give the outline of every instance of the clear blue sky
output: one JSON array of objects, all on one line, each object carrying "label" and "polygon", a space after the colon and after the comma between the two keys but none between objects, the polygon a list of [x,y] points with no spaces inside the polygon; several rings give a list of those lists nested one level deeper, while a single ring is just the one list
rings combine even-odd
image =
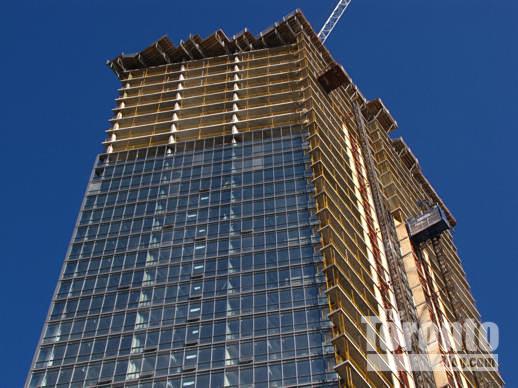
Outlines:
[{"label": "clear blue sky", "polygon": [[[0,16],[2,85],[0,96],[2,186],[0,192],[2,280],[0,284],[2,312],[0,322],[0,388],[22,387],[60,269],[95,155],[100,151],[117,84],[116,78],[103,63],[122,51],[133,52],[143,48],[166,32],[174,42],[196,32],[204,37],[221,26],[231,36],[246,27],[257,33],[297,7],[302,9],[314,26],[321,27],[336,0],[265,0],[187,1],[51,0],[31,2],[20,0],[3,2]],[[518,175],[516,163],[518,83],[518,1],[444,0],[355,0],[327,44],[368,98],[381,96],[399,123],[398,135],[403,135],[420,160],[423,169],[459,220],[455,236],[482,318],[499,323],[502,343],[498,350],[504,378],[510,387],[518,385],[514,346],[518,345],[516,330],[517,309],[518,257],[514,244],[518,239]]]}]

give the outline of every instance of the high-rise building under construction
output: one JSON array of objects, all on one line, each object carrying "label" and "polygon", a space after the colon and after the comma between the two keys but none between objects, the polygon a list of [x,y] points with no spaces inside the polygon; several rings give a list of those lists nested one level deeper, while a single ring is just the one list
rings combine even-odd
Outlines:
[{"label": "high-rise building under construction", "polygon": [[[26,384],[30,387],[209,387],[266,386],[363,387],[492,387],[504,385],[496,369],[486,365],[474,370],[458,366],[465,354],[492,355],[485,340],[470,350],[465,336],[456,336],[466,327],[475,330],[480,320],[450,232],[456,220],[421,171],[417,160],[403,140],[390,135],[397,125],[380,99],[367,101],[341,66],[336,63],[299,10],[256,37],[246,30],[230,39],[220,30],[205,39],[195,35],[175,46],[166,36],[136,55],[120,55],[108,64],[122,82],[103,151],[96,160],[69,248]],[[430,330],[426,336],[408,335],[404,324],[411,323],[422,333],[429,323],[448,330]]]}]

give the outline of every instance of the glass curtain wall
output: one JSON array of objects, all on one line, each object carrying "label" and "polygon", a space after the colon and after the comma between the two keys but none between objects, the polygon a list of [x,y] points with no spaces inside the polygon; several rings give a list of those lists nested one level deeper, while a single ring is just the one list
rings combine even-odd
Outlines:
[{"label": "glass curtain wall", "polygon": [[282,386],[294,385],[337,386],[337,378],[334,370],[334,351],[331,341],[313,190],[306,141],[307,131],[299,126],[266,130],[100,156],[96,164],[33,367],[30,387],[55,386],[61,387],[112,384],[131,387]]}]

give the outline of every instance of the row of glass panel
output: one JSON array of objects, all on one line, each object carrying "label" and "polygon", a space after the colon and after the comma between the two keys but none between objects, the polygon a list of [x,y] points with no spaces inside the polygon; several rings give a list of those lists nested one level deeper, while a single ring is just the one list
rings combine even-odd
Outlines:
[{"label": "row of glass panel", "polygon": [[[266,314],[259,308],[253,311],[255,315],[239,316],[225,318],[225,314],[218,314],[214,316],[208,316],[202,313],[202,321],[186,323],[185,319],[178,319],[175,324],[175,306],[161,306],[161,307],[142,309],[135,311],[124,311],[110,315],[83,317],[49,324],[45,333],[43,343],[45,344],[91,338],[97,336],[104,336],[125,333],[130,335],[135,331],[164,327],[162,337],[172,336],[173,331],[170,326],[174,326],[179,333],[176,338],[181,345],[183,341],[190,342],[184,335],[192,338],[191,331],[198,330],[199,339],[207,342],[225,340],[227,335],[230,340],[235,334],[242,338],[269,335],[295,330],[314,329],[327,325],[328,321],[326,306],[310,306],[293,310],[274,311]],[[269,306],[268,310],[275,310]]]},{"label": "row of glass panel", "polygon": [[244,170],[283,165],[289,165],[306,158],[301,144],[302,140],[297,138],[298,141],[278,142],[274,150],[266,150],[264,145],[252,152],[251,147],[234,147],[225,151],[229,152],[208,151],[192,154],[175,154],[164,159],[149,160],[133,163],[123,163],[106,165],[103,170],[98,172],[96,178],[108,179],[113,178],[120,178],[144,173],[161,172],[173,169],[175,173],[174,177],[190,178],[194,177],[218,175],[233,172],[240,172]]},{"label": "row of glass panel", "polygon": [[228,294],[244,292],[262,288],[269,289],[305,283],[319,279],[321,272],[315,264],[297,265],[279,267],[275,265],[271,265],[269,270],[265,271],[265,263],[254,272],[244,272],[240,274],[239,269],[234,269],[230,275],[225,273],[214,277],[215,273],[211,274],[206,274],[204,260],[196,263],[155,267],[148,268],[144,270],[133,270],[105,275],[74,279],[61,282],[57,296],[58,299],[102,293],[116,290],[120,287],[126,288],[126,286],[133,288],[138,287],[165,284],[169,285],[178,284],[179,289],[189,289],[190,296],[202,295],[209,296],[214,294],[215,284],[219,285],[216,289],[221,289],[221,283],[227,281]]},{"label": "row of glass panel", "polygon": [[300,225],[306,225],[317,218],[311,218],[309,209],[301,209],[284,212],[279,211],[272,215],[251,217],[246,218],[194,226],[175,227],[164,225],[165,217],[152,217],[138,218],[117,222],[87,225],[78,227],[75,237],[75,242],[79,242],[85,239],[89,241],[109,237],[114,237],[153,231],[159,230],[165,228],[163,232],[167,232],[171,233],[170,239],[173,244],[178,244],[184,242],[183,240],[189,240],[205,238],[213,238],[230,233],[249,232],[264,232],[275,228],[282,229],[289,227]]},{"label": "row of glass panel", "polygon": [[124,269],[140,268],[181,262],[187,266],[185,270],[181,272],[180,276],[182,279],[193,274],[187,270],[194,265],[203,262],[205,272],[210,276],[216,273],[223,274],[244,271],[249,271],[255,269],[262,269],[266,266],[270,267],[277,265],[281,266],[306,262],[321,261],[317,246],[300,243],[289,247],[271,247],[267,250],[259,250],[249,253],[211,258],[206,258],[192,262],[192,255],[182,255],[192,250],[188,247],[184,251],[184,246],[163,247],[156,249],[129,252],[115,255],[105,255],[97,258],[76,260],[72,258],[67,261],[62,279],[112,272],[118,272]]},{"label": "row of glass panel", "polygon": [[[216,305],[216,317],[223,312],[228,316],[253,312],[253,305],[247,303],[254,299],[254,294],[243,294],[235,297],[200,300],[201,296],[190,296],[189,292],[192,286],[185,286],[186,295],[179,294],[182,288],[177,285],[170,286],[150,287],[132,291],[118,291],[113,293],[88,296],[60,301],[54,303],[50,319],[53,320],[111,312],[126,309],[152,306],[167,303],[181,303],[176,305],[176,320],[195,319],[200,319],[202,313],[209,318],[214,314],[214,305]],[[279,289],[268,291],[268,298],[279,298],[279,308],[286,308],[293,306],[311,305],[311,303],[318,303],[319,290],[317,286],[298,287]],[[256,292],[264,290],[264,285],[259,289],[253,291]],[[222,289],[227,285],[221,284]],[[226,296],[226,291],[221,293]],[[262,300],[266,302],[266,296]],[[262,307],[266,309],[266,303]],[[231,302],[236,301],[235,305]]]},{"label": "row of glass panel", "polygon": [[189,210],[182,210],[176,209],[177,199],[161,200],[93,210],[85,210],[82,214],[80,220],[80,224],[98,223],[112,220],[129,219],[137,218],[147,215],[164,214],[167,212],[175,212],[168,214],[168,224],[180,227],[186,224],[199,223],[222,220],[228,220],[232,218],[248,217],[257,216],[283,210],[293,209],[297,206],[301,207],[306,206],[314,201],[305,191],[263,199],[255,199],[251,201],[231,201],[225,204],[215,204],[211,206],[206,206],[194,207]]},{"label": "row of glass panel", "polygon": [[[94,362],[86,366],[82,365],[33,373],[29,387],[58,387],[63,388],[80,384],[94,385],[100,381],[128,382],[124,387],[138,388],[142,387],[165,388],[215,387],[257,387],[264,386],[273,387],[294,386],[315,383],[322,387],[335,387],[337,383],[337,377],[333,370],[334,366],[334,355],[313,358],[303,357],[291,360],[264,363],[252,366],[229,367],[225,369],[196,373],[188,371],[178,375],[181,368],[174,366],[167,355],[158,357],[151,355],[143,359],[127,359],[115,361]],[[224,364],[224,348],[215,349],[211,357],[214,363]],[[152,382],[152,377],[175,375],[174,377],[161,379],[161,382]],[[139,378],[147,378],[144,382],[138,383]]]},{"label": "row of glass panel", "polygon": [[[237,365],[240,361],[257,362],[291,358],[295,356],[302,356],[323,354],[326,348],[323,343],[330,343],[330,338],[322,332],[313,330],[309,332],[303,327],[304,331],[296,332],[238,341],[239,337],[239,321],[233,321],[238,326],[234,328],[227,324],[227,334],[219,335],[217,339],[212,339],[208,336],[199,334],[200,328],[192,328],[185,330],[175,331],[173,336],[171,330],[165,329],[146,332],[142,331],[126,335],[119,335],[59,344],[42,347],[40,351],[35,365],[36,369],[124,356],[178,349],[174,352],[176,359],[184,360],[183,367],[188,364],[199,369],[217,367],[217,365],[210,365],[210,355],[212,348],[221,346],[217,342],[225,341],[226,356],[225,365]],[[184,359],[191,359],[188,355],[195,355],[196,359],[189,362]],[[184,350],[186,355],[182,357]],[[198,357],[198,354],[206,356]]]},{"label": "row of glass panel", "polygon": [[[159,185],[164,188],[167,183],[167,191],[163,195],[175,196],[189,194],[187,193],[197,194],[204,191],[214,191],[231,187],[235,188],[243,186],[263,184],[279,181],[303,177],[306,171],[310,174],[305,163],[299,163],[294,165],[279,166],[279,167],[240,174],[213,176],[211,178],[195,179],[190,180],[178,177],[173,180],[172,176],[173,172],[165,173],[157,173],[153,175],[139,175],[129,178],[107,180],[90,185],[89,193],[95,189],[96,194],[104,194],[127,190]],[[275,190],[274,193],[281,193],[284,189],[283,185],[274,185]]]},{"label": "row of glass panel", "polygon": [[[293,227],[289,229],[278,229],[261,233],[245,233],[235,236],[231,234],[222,236],[218,239],[207,240],[203,239],[197,240],[193,243],[189,241],[181,245],[183,260],[188,259],[232,255],[277,246],[282,247],[299,243],[308,243],[311,238],[315,239],[319,237],[309,228],[305,227]],[[172,242],[170,231],[165,230],[151,233],[145,233],[108,239],[101,239],[94,242],[74,243],[69,258],[79,258],[93,257],[143,249],[156,248],[162,246],[171,246]]]},{"label": "row of glass panel", "polygon": [[[245,298],[242,303],[239,297],[229,301],[222,300],[210,301],[201,305],[197,304],[187,305],[168,305],[151,308],[142,308],[117,312],[110,315],[96,315],[88,317],[78,317],[57,323],[49,323],[44,339],[44,343],[81,338],[85,336],[104,335],[111,333],[124,332],[153,327],[174,325],[179,330],[185,330],[185,326],[196,326],[200,324],[204,327],[211,327],[213,319],[221,327],[225,326],[225,320],[228,316],[229,323],[238,316],[240,321],[246,322],[246,331],[241,332],[241,336],[254,335],[265,335],[267,330],[269,334],[305,328],[307,322],[309,327],[318,327],[314,325],[322,320],[327,321],[325,314],[325,298],[306,299],[307,303],[303,301],[291,304],[286,301],[286,295],[281,295],[281,303],[276,293],[268,293],[268,305],[265,304],[264,294]],[[257,314],[254,316],[244,316],[247,314]],[[299,308],[295,311],[287,310]]]},{"label": "row of glass panel", "polygon": [[164,207],[176,210],[187,208],[205,207],[211,205],[224,204],[236,201],[258,199],[292,193],[306,191],[308,184],[306,178],[300,177],[285,180],[279,179],[272,183],[257,183],[253,185],[241,186],[233,184],[231,188],[226,186],[238,181],[230,176],[222,176],[223,184],[215,178],[213,183],[219,187],[211,187],[213,182],[202,180],[200,190],[207,190],[188,194],[175,192],[174,185],[164,184],[159,186],[143,187],[138,189],[114,191],[107,194],[89,195],[85,203],[85,209],[93,209],[155,200],[170,196],[169,204]]},{"label": "row of glass panel", "polygon": [[[110,154],[102,154],[98,159],[98,166],[102,166],[113,163],[130,162],[138,160],[148,160],[156,158],[161,159],[173,157],[177,154],[190,153],[198,154],[207,150],[212,150],[217,151],[223,149],[231,155],[233,149],[244,148],[251,145],[260,148],[262,144],[266,145],[271,142],[278,139],[289,145],[293,140],[296,144],[308,134],[306,129],[300,126],[289,126],[285,127],[268,129],[262,129],[255,131],[243,133],[238,136],[239,142],[234,142],[237,136],[220,136],[208,138],[202,140],[182,142],[172,145],[159,147],[143,148],[136,150],[126,151]],[[250,154],[250,149],[246,148],[246,154]],[[221,156],[227,158],[229,154],[225,153]]]},{"label": "row of glass panel", "polygon": [[[280,211],[263,216],[250,217],[241,219],[232,217],[229,221],[221,221],[214,223],[203,223],[198,225],[174,226],[160,225],[167,220],[163,217],[149,217],[110,223],[94,224],[79,227],[75,237],[76,245],[81,242],[90,243],[96,239],[105,239],[110,236],[112,242],[116,237],[123,238],[138,234],[142,235],[153,231],[153,240],[172,244],[191,243],[195,240],[211,239],[233,235],[267,232],[272,232],[272,229],[283,229],[300,225],[307,226],[317,218],[311,218],[307,208],[296,208],[290,211]],[[177,216],[182,217],[178,212]]]}]

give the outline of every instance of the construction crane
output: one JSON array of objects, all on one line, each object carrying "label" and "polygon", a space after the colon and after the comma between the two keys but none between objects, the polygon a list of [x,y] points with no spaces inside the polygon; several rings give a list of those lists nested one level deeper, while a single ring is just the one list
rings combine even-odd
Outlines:
[{"label": "construction crane", "polygon": [[324,44],[331,33],[349,5],[352,0],[340,0],[318,34],[318,36]]}]

